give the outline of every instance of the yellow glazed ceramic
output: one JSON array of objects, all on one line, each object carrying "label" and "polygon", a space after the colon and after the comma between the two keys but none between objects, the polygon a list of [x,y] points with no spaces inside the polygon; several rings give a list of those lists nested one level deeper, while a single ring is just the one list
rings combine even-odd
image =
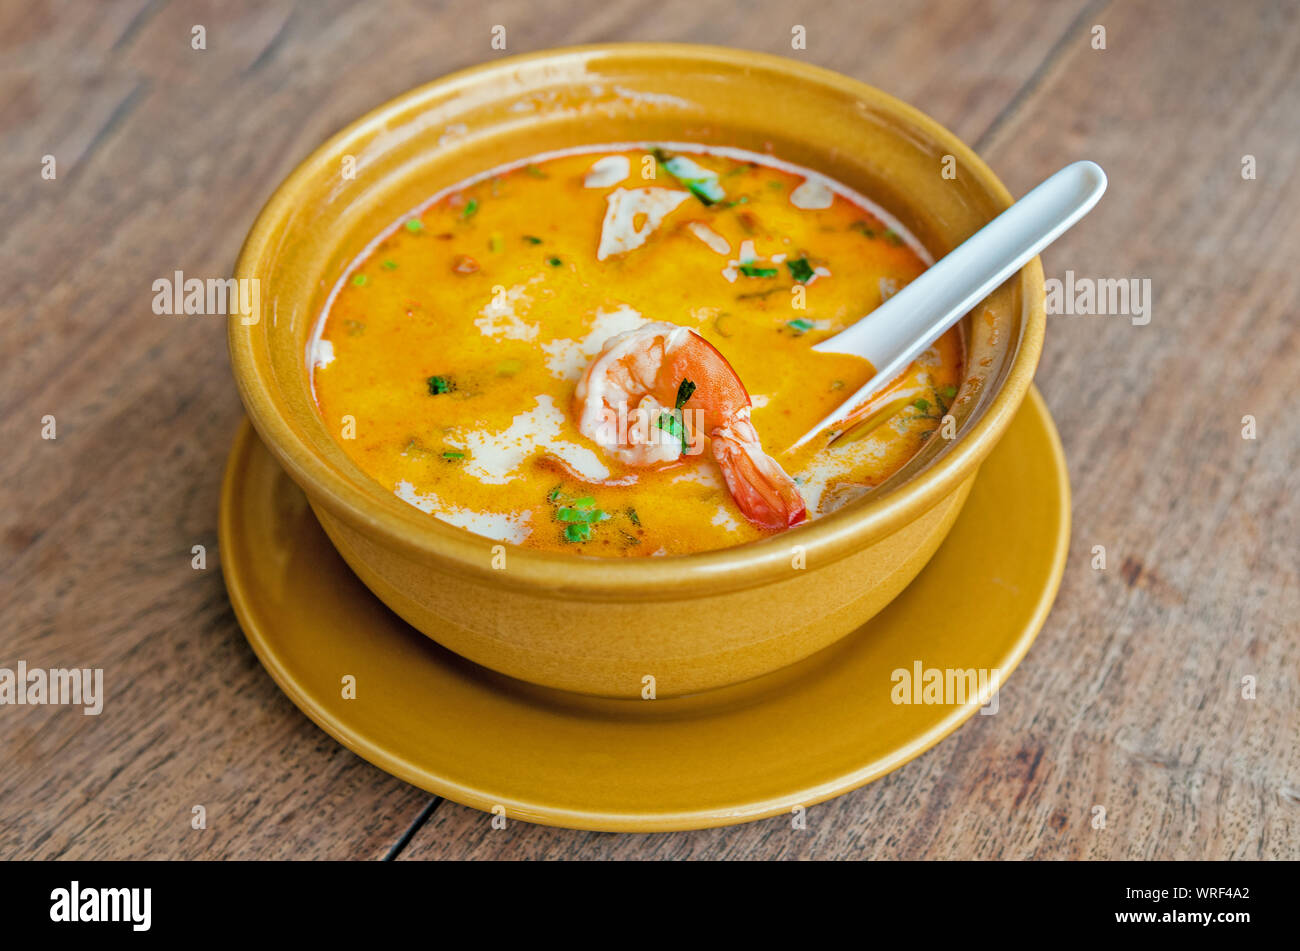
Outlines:
[{"label": "yellow glazed ceramic", "polygon": [[[799,664],[746,683],[684,698],[649,701],[594,698],[522,684],[472,665],[419,635],[371,597],[326,542],[302,495],[248,428],[241,430],[226,472],[220,526],[222,565],[237,615],[262,663],[295,703],[337,740],[386,771],[438,795],[485,810],[501,805],[512,819],[608,831],[654,831],[723,825],[787,812],[832,797],[883,775],[919,755],[975,713],[979,700],[958,704],[895,704],[896,671],[937,668],[998,670],[1003,683],[1029,647],[1052,603],[1066,558],[1069,521],[1068,483],[1057,437],[1040,399],[1033,394],[987,461],[949,538],[914,583],[866,626]],[[356,677],[356,699],[341,698],[344,675]],[[996,698],[1001,707],[1018,702],[1014,686]]]},{"label": "yellow glazed ceramic", "polygon": [[[1012,198],[984,164],[955,137],[914,109],[854,80],[788,60],[721,48],[642,44],[562,50],[509,59],[449,76],[391,101],[337,135],[308,158],[274,194],[247,238],[236,276],[260,281],[260,310],[254,323],[232,317],[229,338],[234,373],[251,420],[270,450],[304,492],[330,539],[365,584],[408,622],[446,647],[489,668],[538,684],[609,697],[637,697],[652,677],[658,697],[686,694],[760,676],[805,658],[860,626],[902,591],[934,553],[960,511],[980,464],[1005,431],[1028,389],[1041,347],[1044,323],[1042,271],[1037,259],[992,295],[965,321],[968,373],[953,410],[959,435],[952,441],[937,439],[870,496],[812,524],[756,543],[693,555],[612,561],[503,546],[431,519],[371,480],[345,456],[313,406],[305,363],[307,337],[331,286],[371,237],[439,189],[484,169],[551,149],[621,141],[684,141],[764,151],[823,172],[885,206],[938,258],[1007,206]],[[955,181],[939,174],[945,154],[958,160]]]}]

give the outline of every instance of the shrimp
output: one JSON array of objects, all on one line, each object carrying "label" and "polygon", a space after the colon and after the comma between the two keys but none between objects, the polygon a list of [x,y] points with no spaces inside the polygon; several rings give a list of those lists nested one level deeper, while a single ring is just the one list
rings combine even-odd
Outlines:
[{"label": "shrimp", "polygon": [[610,337],[578,381],[573,409],[580,431],[626,465],[640,467],[663,465],[702,451],[702,436],[708,435],[712,455],[720,467],[730,494],[746,517],[766,529],[786,529],[807,519],[806,506],[795,484],[778,463],[764,452],[750,416],[751,399],[740,379],[723,355],[701,336],[688,328],[660,321]]}]

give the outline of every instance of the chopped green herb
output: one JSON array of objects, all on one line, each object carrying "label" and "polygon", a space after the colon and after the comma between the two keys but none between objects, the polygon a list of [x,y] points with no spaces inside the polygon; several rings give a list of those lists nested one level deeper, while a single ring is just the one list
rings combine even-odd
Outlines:
[{"label": "chopped green herb", "polygon": [[531,235],[524,235],[523,239],[529,243],[535,245],[542,243],[542,238]]},{"label": "chopped green herb", "polygon": [[424,229],[423,223],[418,219],[413,218],[406,221],[405,225],[406,231],[414,233],[419,232]]},{"label": "chopped green herb", "polygon": [[807,283],[814,275],[814,270],[809,264],[806,258],[800,258],[787,260],[786,264],[794,280],[800,283]]},{"label": "chopped green herb", "polygon": [[656,422],[656,427],[666,432],[680,441],[682,455],[686,454],[690,447],[687,430],[684,423],[683,408],[697,388],[695,383],[687,379],[682,379],[677,392],[675,410],[662,412]]},{"label": "chopped green herb", "polygon": [[626,511],[629,518],[634,525],[640,526],[641,524],[638,514],[634,508],[629,507]]},{"label": "chopped green herb", "polygon": [[590,525],[586,523],[570,523],[565,526],[564,537],[566,541],[573,542],[584,542],[590,540]]},{"label": "chopped green herb", "polygon": [[382,262],[382,267],[387,270],[394,270],[398,268],[398,266],[396,262],[390,259]]},{"label": "chopped green herb", "polygon": [[784,183],[778,180],[773,180],[768,182],[767,188],[768,187],[774,190],[784,190]]},{"label": "chopped green herb", "polygon": [[544,179],[549,177],[535,164],[530,164],[526,166],[525,171],[531,176],[535,178]]},{"label": "chopped green herb", "polygon": [[749,277],[759,277],[766,278],[778,276],[778,268],[771,268],[759,267],[751,265],[740,265],[739,270],[742,275]]},{"label": "chopped green herb", "polygon": [[924,413],[928,412],[931,404],[926,399],[918,398],[911,404]]},{"label": "chopped green herb", "polygon": [[680,442],[681,454],[686,454],[689,447],[686,430],[682,418],[681,409],[671,411],[663,410],[656,422],[656,427],[666,432]]},{"label": "chopped green herb", "polygon": [[798,334],[804,333],[811,329],[815,326],[812,322],[802,318],[798,318],[787,322],[787,326],[793,330]]},{"label": "chopped green herb", "polygon": [[553,517],[564,525],[564,538],[569,542],[590,541],[591,526],[610,517],[605,512],[594,507],[595,498],[588,496],[566,502],[562,491],[563,483],[553,487],[547,495],[547,500],[558,506]]},{"label": "chopped green herb", "polygon": [[875,231],[864,221],[859,220],[853,223],[850,227],[851,230],[858,231],[868,238],[874,238],[876,235]]},{"label": "chopped green herb", "polygon": [[357,274],[352,279],[351,283],[355,286],[365,286],[368,282],[367,276],[363,274]]},{"label": "chopped green herb", "polygon": [[479,203],[477,199],[470,199],[465,206],[461,214],[462,220],[468,220],[476,214],[479,208]]},{"label": "chopped green herb", "polygon": [[691,193],[707,206],[718,202],[725,194],[714,178],[704,180],[684,181],[683,183]]},{"label": "chopped green herb", "polygon": [[886,231],[885,236],[887,241],[894,246],[901,246],[903,243],[903,238],[891,229]]},{"label": "chopped green herb", "polygon": [[746,204],[750,201],[748,196],[740,196],[742,197],[723,203],[723,207],[733,207],[739,205]]},{"label": "chopped green herb", "polygon": [[937,392],[947,400],[950,400],[954,398],[957,392],[957,387],[952,385],[944,387]]},{"label": "chopped green herb", "polygon": [[455,384],[450,377],[435,375],[427,379],[429,393],[432,395],[440,395],[450,392],[455,388]]},{"label": "chopped green herb", "polygon": [[563,506],[557,509],[555,517],[560,521],[568,523],[593,523],[605,519],[605,513],[598,509],[582,509],[575,507]]},{"label": "chopped green herb", "polygon": [[671,157],[657,147],[653,152],[654,156],[675,179],[707,206],[722,201],[725,197],[725,192],[718,183],[717,174],[698,165],[690,159],[683,157]]},{"label": "chopped green herb", "polygon": [[457,460],[465,458],[465,453],[457,451],[445,451],[441,454],[443,458],[449,460]]},{"label": "chopped green herb", "polygon": [[551,256],[553,257],[548,258],[548,264],[554,267],[558,267],[562,265],[562,260],[558,257]]},{"label": "chopped green herb", "polygon": [[675,413],[670,411],[662,411],[656,423],[656,427],[667,432],[671,435],[680,439],[683,431],[683,426],[681,421]]}]

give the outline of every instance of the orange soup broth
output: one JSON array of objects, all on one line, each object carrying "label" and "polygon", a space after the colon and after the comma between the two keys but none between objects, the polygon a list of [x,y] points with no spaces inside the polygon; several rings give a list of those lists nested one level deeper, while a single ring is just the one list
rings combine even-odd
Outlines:
[{"label": "orange soup broth", "polygon": [[[624,467],[578,431],[572,407],[575,381],[608,336],[644,321],[664,321],[692,328],[725,354],[754,400],[752,418],[766,449],[800,484],[813,518],[859,495],[897,471],[936,429],[961,377],[962,349],[958,331],[949,332],[890,388],[890,399],[906,407],[867,436],[827,447],[823,437],[790,454],[785,449],[871,376],[871,364],[853,356],[815,353],[810,346],[855,322],[924,270],[923,253],[877,212],[836,187],[828,207],[799,207],[791,200],[810,173],[733,153],[671,150],[714,172],[722,198],[709,205],[692,193],[666,214],[638,248],[596,259],[613,191],[684,188],[645,148],[617,148],[538,159],[453,189],[379,239],[340,281],[312,344],[313,386],[322,416],[352,460],[384,486],[434,516],[484,535],[530,547],[606,556],[678,554],[737,545],[770,534],[740,513],[708,451],[658,469]],[[609,471],[603,479],[579,480],[546,457],[557,445],[588,453]],[[625,156],[629,172],[617,182],[587,187],[595,161]],[[631,485],[605,484],[633,476]],[[645,229],[644,214],[631,227]]]}]

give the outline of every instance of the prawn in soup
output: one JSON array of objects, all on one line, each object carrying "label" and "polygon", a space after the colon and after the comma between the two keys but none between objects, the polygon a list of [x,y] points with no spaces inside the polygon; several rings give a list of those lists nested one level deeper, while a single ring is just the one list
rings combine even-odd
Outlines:
[{"label": "prawn in soup", "polygon": [[[925,251],[879,208],[817,173],[738,150],[677,145],[654,148],[618,146],[549,155],[476,177],[449,190],[375,240],[336,287],[316,329],[309,352],[314,393],[322,416],[352,461],[403,500],[438,519],[483,536],[530,547],[606,556],[681,554],[742,544],[826,514],[871,490],[910,459],[939,426],[961,380],[962,350],[959,330],[950,331],[856,415],[857,429],[828,446],[826,435],[788,452],[788,446],[872,376],[871,364],[854,356],[813,351],[812,346],[854,322],[925,270]],[[347,439],[340,436],[345,415],[355,420]]]}]

